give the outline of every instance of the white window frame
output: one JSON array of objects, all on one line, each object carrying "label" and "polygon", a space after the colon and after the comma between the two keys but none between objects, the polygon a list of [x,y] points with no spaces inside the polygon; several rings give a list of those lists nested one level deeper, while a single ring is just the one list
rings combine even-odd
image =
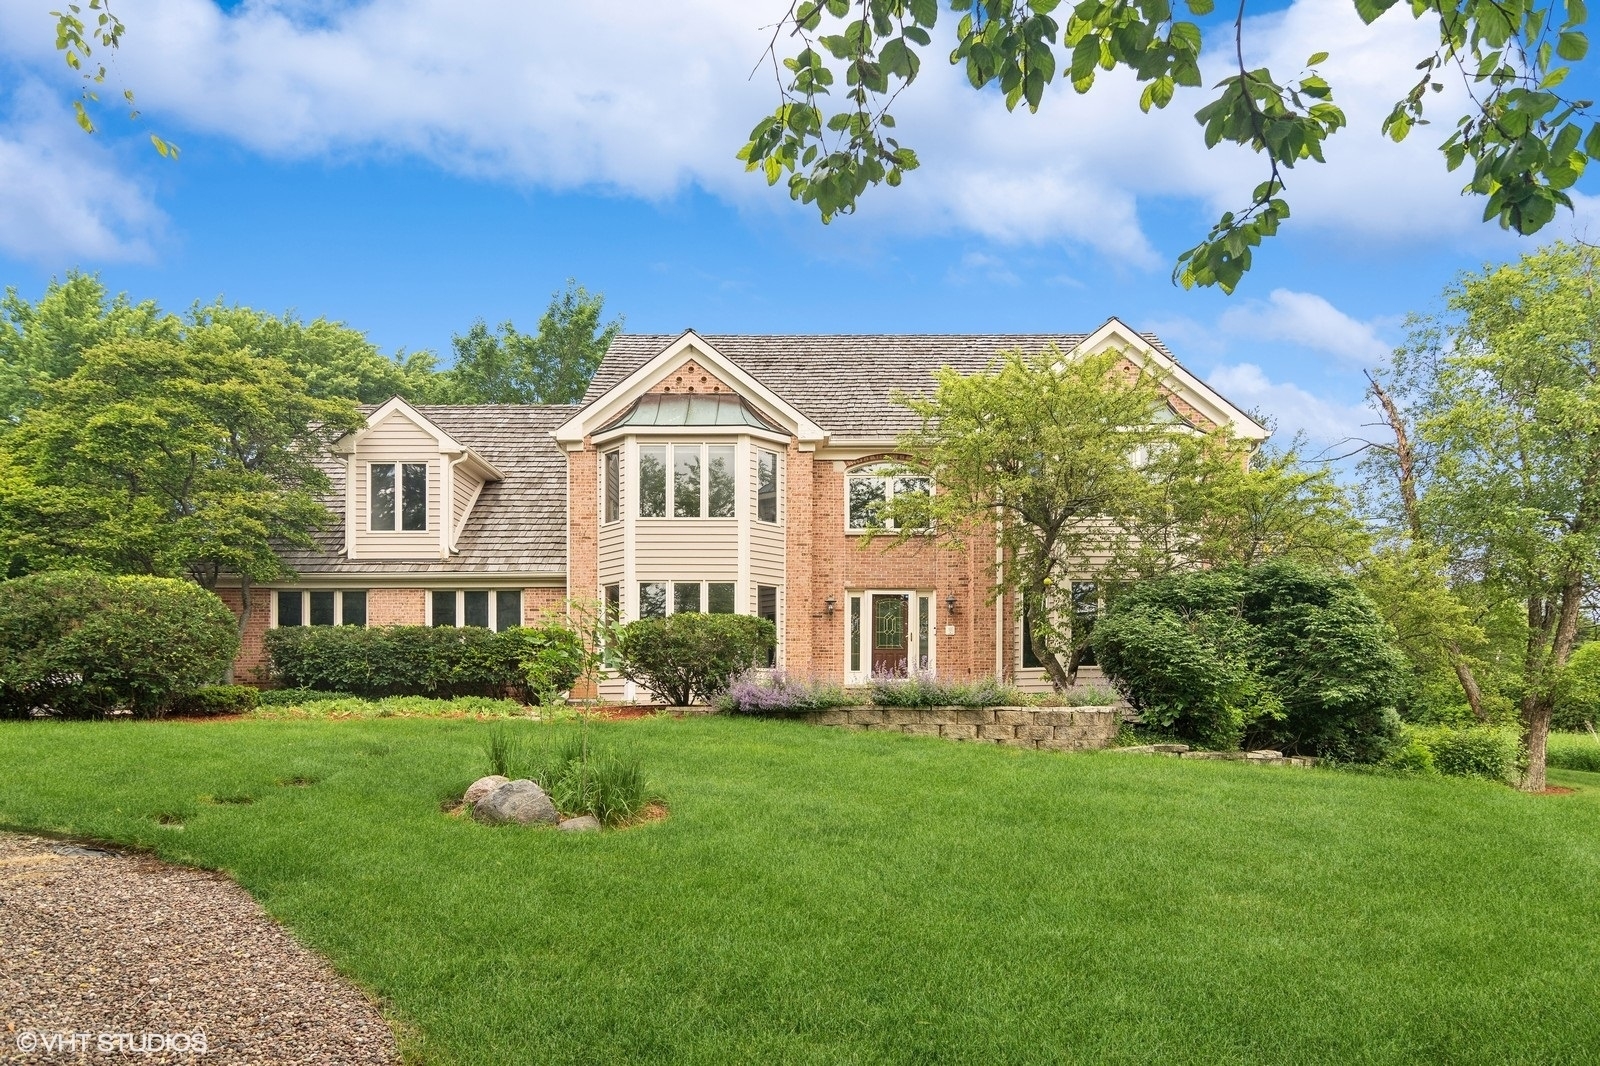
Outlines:
[{"label": "white window frame", "polygon": [[[735,521],[739,519],[745,493],[740,490],[741,479],[739,475],[741,448],[737,441],[728,440],[710,441],[666,441],[640,439],[636,448],[661,447],[666,448],[664,514],[660,516],[647,516],[639,512],[640,482],[633,480],[631,494],[626,489],[630,486],[624,480],[624,496],[631,498],[637,520],[658,521],[665,519],[680,521]],[[676,459],[678,449],[699,449],[700,499],[699,515],[694,516],[680,516],[676,514]],[[730,471],[734,495],[733,514],[724,516],[709,515],[710,499],[710,461],[709,450],[712,446],[731,449],[733,453]],[[642,462],[635,462],[635,466],[642,475]]]},{"label": "white window frame", "polygon": [[[391,462],[367,462],[366,467],[366,508],[368,519],[367,532],[382,535],[404,535],[408,536],[427,535],[431,530],[429,520],[429,499],[433,480],[430,460],[400,460]],[[373,529],[374,510],[373,506],[372,473],[375,469],[385,467],[392,469],[395,481],[394,529]],[[418,530],[403,529],[404,501],[404,480],[402,466],[419,465],[425,467],[425,478],[423,508],[423,528]]]},{"label": "white window frame", "polygon": [[[752,521],[767,526],[779,526],[783,524],[784,516],[783,496],[784,472],[783,454],[771,448],[765,448],[757,445],[752,448],[755,454],[755,477],[752,489],[752,499],[749,510]],[[771,521],[760,518],[760,466],[762,457],[769,455],[774,458],[774,517]]]},{"label": "white window frame", "polygon": [[517,625],[524,624],[526,604],[523,588],[494,587],[488,588],[427,589],[425,600],[425,616],[424,625],[430,628],[434,626],[434,592],[452,592],[455,599],[455,619],[454,628],[465,628],[464,615],[465,592],[486,592],[489,596],[489,630],[496,632],[502,631],[499,625],[497,606],[497,597],[500,592],[515,592],[518,596]]},{"label": "white window frame", "polygon": [[[889,473],[898,468],[893,464],[875,464],[847,472],[843,481],[845,529],[847,534],[860,535],[874,530],[870,525],[853,525],[851,514],[851,485],[853,481],[870,480],[881,482],[884,488],[884,502],[886,507],[898,492],[897,483],[904,480],[918,480],[927,484],[926,492],[931,495],[935,490],[933,480],[930,475],[910,473]],[[875,528],[885,531],[894,531],[898,528],[893,521],[886,521],[883,525]],[[914,532],[929,532],[929,527]]]},{"label": "white window frame", "polygon": [[[623,519],[627,501],[625,466],[623,459],[624,448],[619,446],[600,451],[600,525],[607,526],[619,524]],[[615,456],[616,471],[617,509],[614,517],[608,517],[608,507],[611,501],[611,486],[607,461]]]},{"label": "white window frame", "polygon": [[[293,628],[313,628],[310,619],[310,593],[315,592],[332,592],[334,596],[334,628],[345,624],[343,617],[344,596],[345,592],[364,592],[368,598],[368,608],[370,613],[370,588],[338,588],[328,589],[322,588],[280,589],[274,588],[269,590],[270,594],[270,607],[269,628],[279,628],[279,594],[300,592],[302,624]],[[363,622],[361,627],[365,628],[369,623]]]},{"label": "white window frame", "polygon": [[[843,668],[846,685],[860,685],[870,683],[872,674],[871,636],[872,596],[909,597],[909,607],[907,615],[907,654],[908,670],[922,669],[919,641],[924,616],[928,635],[928,650],[926,670],[937,673],[939,628],[938,615],[940,601],[935,591],[930,589],[900,589],[870,588],[846,590],[839,613],[843,616],[841,638],[844,649]],[[851,601],[861,600],[861,625],[857,639],[861,669],[852,671]]]},{"label": "white window frame", "polygon": [[642,603],[638,593],[638,587],[647,584],[660,584],[666,586],[665,601],[665,616],[670,616],[679,612],[675,609],[676,586],[698,584],[700,588],[701,613],[709,614],[709,585],[714,584],[725,584],[733,586],[733,596],[734,610],[730,614],[746,614],[751,612],[739,611],[742,583],[736,580],[726,579],[693,579],[677,580],[669,578],[639,578],[634,584],[636,601],[634,605],[635,620],[645,617],[641,614]]}]

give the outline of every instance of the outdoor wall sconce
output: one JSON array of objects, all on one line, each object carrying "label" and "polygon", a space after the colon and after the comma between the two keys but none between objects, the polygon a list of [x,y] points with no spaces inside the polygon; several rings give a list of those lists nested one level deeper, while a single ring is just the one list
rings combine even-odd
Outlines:
[{"label": "outdoor wall sconce", "polygon": [[828,597],[825,601],[825,609],[827,614],[831,615],[835,613],[837,601],[835,597]]},{"label": "outdoor wall sconce", "polygon": [[956,596],[952,594],[947,596],[945,599],[945,604],[949,613],[955,613],[957,610],[957,601]]}]

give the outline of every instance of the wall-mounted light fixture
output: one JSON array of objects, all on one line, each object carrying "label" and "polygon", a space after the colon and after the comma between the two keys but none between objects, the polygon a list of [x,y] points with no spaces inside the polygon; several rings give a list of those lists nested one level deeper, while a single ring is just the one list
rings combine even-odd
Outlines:
[{"label": "wall-mounted light fixture", "polygon": [[945,598],[945,604],[949,613],[955,613],[957,610],[957,597],[952,593]]},{"label": "wall-mounted light fixture", "polygon": [[825,601],[825,609],[827,614],[830,615],[834,614],[836,610],[837,600],[833,597],[828,597]]}]

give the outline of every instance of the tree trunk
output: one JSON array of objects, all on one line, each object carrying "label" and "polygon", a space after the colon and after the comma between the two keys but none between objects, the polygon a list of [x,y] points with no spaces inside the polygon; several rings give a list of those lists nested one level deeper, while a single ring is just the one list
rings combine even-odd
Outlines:
[{"label": "tree trunk", "polygon": [[[1385,423],[1390,429],[1395,439],[1394,452],[1397,464],[1398,486],[1404,514],[1414,543],[1423,543],[1423,529],[1416,487],[1416,457],[1403,416],[1395,402],[1369,371],[1366,375],[1373,395],[1380,405]],[[1481,722],[1487,721],[1480,687],[1470,666],[1455,642],[1445,645],[1447,657],[1456,675],[1473,716]]]},{"label": "tree trunk", "polygon": [[[242,651],[244,637],[248,627],[252,606],[251,582],[247,577],[241,576],[240,581],[240,612],[236,625]],[[227,668],[225,676],[225,683],[230,684],[235,683],[235,673],[234,664],[230,662]]]},{"label": "tree trunk", "polygon": [[[1060,692],[1072,686],[1074,680],[1063,666],[1058,656],[1044,641],[1035,627],[1029,627],[1025,636],[1035,657],[1049,676],[1054,690]],[[1048,588],[1042,580],[1030,583],[1025,595],[1038,605],[1035,611],[1035,623],[1048,608],[1046,593]]]},{"label": "tree trunk", "polygon": [[[1564,578],[1559,608],[1552,620],[1546,607],[1546,632],[1550,632],[1549,621],[1554,622],[1548,653],[1539,657],[1537,665],[1531,661],[1522,711],[1523,737],[1528,762],[1521,784],[1523,791],[1540,792],[1546,787],[1547,740],[1553,711],[1553,690],[1555,675],[1566,663],[1576,642],[1583,590],[1582,573],[1570,570]],[[1544,642],[1543,633],[1537,631],[1529,639]]]}]

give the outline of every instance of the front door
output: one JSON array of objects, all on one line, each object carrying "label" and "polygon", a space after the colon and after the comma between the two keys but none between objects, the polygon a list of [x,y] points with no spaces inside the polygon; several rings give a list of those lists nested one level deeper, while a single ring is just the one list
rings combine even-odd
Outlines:
[{"label": "front door", "polygon": [[871,666],[874,675],[906,676],[908,672],[909,596],[905,594],[872,595]]}]

